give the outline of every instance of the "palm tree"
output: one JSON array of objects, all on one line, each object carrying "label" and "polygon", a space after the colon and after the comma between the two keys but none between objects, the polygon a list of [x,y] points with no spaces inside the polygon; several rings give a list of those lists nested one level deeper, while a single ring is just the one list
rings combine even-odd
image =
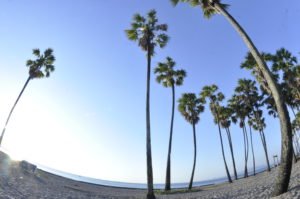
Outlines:
[{"label": "palm tree", "polygon": [[233,112],[232,117],[232,119],[231,117],[233,123],[237,123],[239,119],[239,127],[242,129],[244,141],[244,159],[245,163],[244,172],[244,176],[245,178],[248,177],[248,168],[247,164],[248,160],[249,148],[247,131],[245,125],[245,121],[249,111],[247,107],[243,104],[242,97],[236,94],[234,94],[228,101],[228,105]]},{"label": "palm tree", "polygon": [[297,58],[291,54],[288,50],[282,48],[278,50],[277,49],[276,53],[272,56],[272,72],[279,76],[279,74],[280,70],[283,74],[282,75],[282,80],[285,85],[285,88],[288,88],[294,100],[298,99],[299,101],[300,97],[300,90],[299,85],[297,81],[297,75],[296,70],[298,66],[297,65]]},{"label": "palm tree", "polygon": [[242,102],[245,106],[244,107],[246,111],[246,115],[248,119],[248,123],[250,134],[250,141],[252,154],[253,160],[253,164],[254,174],[255,176],[255,158],[253,146],[252,133],[252,127],[251,129],[252,123],[251,118],[251,114],[254,110],[254,107],[258,107],[258,105],[261,100],[260,96],[259,96],[257,88],[255,85],[255,81],[250,80],[246,79],[239,79],[238,81],[238,85],[235,90],[236,93],[241,97],[242,101]]},{"label": "palm tree", "polygon": [[276,196],[286,192],[288,188],[290,177],[292,165],[292,134],[291,125],[287,109],[279,87],[274,80],[271,73],[266,64],[262,58],[258,50],[250,38],[245,31],[237,21],[230,14],[227,10],[228,6],[229,5],[221,3],[221,0],[170,0],[175,6],[179,2],[185,2],[189,3],[192,7],[201,7],[206,18],[210,18],[215,14],[220,14],[224,16],[238,33],[241,37],[249,49],[255,60],[257,64],[256,68],[257,67],[262,73],[270,87],[271,93],[275,101],[276,108],[277,108],[280,120],[281,132],[282,139],[281,152],[281,166],[280,166],[277,178],[272,195]]},{"label": "palm tree", "polygon": [[249,119],[251,120],[251,125],[253,128],[255,130],[259,132],[261,140],[265,154],[266,161],[267,165],[268,171],[271,171],[270,163],[269,162],[267,146],[266,140],[264,132],[264,130],[266,126],[264,117],[262,115],[263,113],[261,109],[260,110],[258,106],[253,107],[255,108],[253,112],[252,111],[252,115]]},{"label": "palm tree", "polygon": [[55,58],[53,55],[53,49],[49,48],[45,50],[43,54],[41,54],[39,49],[33,49],[33,53],[37,58],[34,60],[27,60],[26,66],[29,68],[29,75],[24,85],[15,102],[10,111],[3,129],[2,132],[0,139],[0,147],[9,121],[14,110],[19,100],[27,86],[30,81],[30,80],[43,78],[45,77],[49,77],[51,72],[53,72],[55,68],[53,64],[55,60]]},{"label": "palm tree", "polygon": [[174,117],[175,101],[175,85],[179,86],[183,84],[183,81],[186,76],[186,72],[183,70],[174,70],[174,67],[176,64],[171,57],[167,57],[165,63],[158,63],[158,66],[154,69],[154,73],[157,74],[157,75],[156,79],[158,83],[160,83],[165,87],[171,87],[172,89],[172,113],[171,117],[170,134],[169,138],[168,155],[167,161],[166,176],[165,189],[166,191],[171,189],[171,148],[172,144],[173,126]]},{"label": "palm tree", "polygon": [[286,103],[290,108],[294,116],[296,116],[295,108],[299,111],[300,103],[300,93],[299,74],[297,74],[297,68],[299,68],[299,65],[297,65],[297,58],[291,54],[288,50],[282,48],[278,50],[277,50],[275,54],[271,55],[272,67],[272,72],[276,75],[278,76],[279,85],[281,86],[282,92]]},{"label": "palm tree", "polygon": [[233,150],[233,145],[230,130],[231,120],[232,114],[232,110],[228,107],[221,106],[218,108],[219,112],[219,118],[221,127],[225,129],[227,136],[230,149],[231,153],[233,167],[235,179],[237,180],[238,178],[236,168],[234,155]]},{"label": "palm tree", "polygon": [[147,199],[151,199],[155,198],[153,190],[153,171],[152,166],[151,143],[150,118],[150,85],[151,63],[151,58],[155,52],[155,48],[157,45],[161,48],[165,47],[168,41],[168,37],[165,33],[168,27],[167,24],[157,24],[158,20],[156,16],[156,10],[151,10],[147,15],[147,17],[144,17],[139,14],[135,14],[133,18],[133,22],[131,24],[131,29],[125,30],[126,33],[129,40],[138,42],[138,46],[140,46],[143,51],[146,51],[147,57],[147,78],[146,101],[146,143],[147,165],[147,182],[148,188]]},{"label": "palm tree", "polygon": [[204,111],[204,107],[200,99],[198,99],[194,93],[184,93],[180,99],[178,101],[179,103],[178,107],[179,111],[186,120],[188,122],[192,125],[193,129],[194,152],[194,159],[192,172],[188,189],[191,190],[192,188],[193,181],[195,168],[196,162],[196,154],[197,150],[196,139],[196,131],[195,126],[198,122],[200,119],[198,115]]},{"label": "palm tree", "polygon": [[226,172],[228,179],[228,180],[231,184],[232,181],[228,168],[225,156],[224,150],[223,141],[221,133],[220,123],[218,107],[219,107],[219,103],[224,99],[224,95],[220,92],[216,93],[218,89],[219,88],[215,85],[210,85],[212,86],[204,86],[200,94],[201,99],[204,103],[208,97],[211,112],[213,115],[216,122],[218,126],[220,140],[223,158],[224,163]]}]

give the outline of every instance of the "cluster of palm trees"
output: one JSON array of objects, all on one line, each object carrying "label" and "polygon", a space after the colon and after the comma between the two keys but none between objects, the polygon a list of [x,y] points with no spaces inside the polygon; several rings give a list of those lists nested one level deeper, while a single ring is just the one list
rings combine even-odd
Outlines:
[{"label": "cluster of palm trees", "polygon": [[[287,107],[297,99],[299,100],[299,96],[298,87],[294,87],[299,81],[299,79],[289,80],[291,73],[295,73],[299,74],[299,69],[294,72],[285,67],[276,67],[271,71],[266,63],[269,61],[264,54],[260,54],[253,42],[240,25],[227,11],[228,5],[220,2],[222,0],[171,0],[172,5],[176,5],[180,2],[187,3],[193,7],[197,7],[201,8],[206,18],[210,18],[216,14],[220,14],[225,17],[241,37],[250,51],[243,66],[247,68],[251,69],[257,80],[264,89],[263,92],[267,96],[262,103],[261,96],[257,94],[257,89],[251,80],[240,80],[239,87],[235,90],[235,94],[229,101],[229,105],[224,107],[219,103],[225,98],[221,92],[215,93],[218,89],[216,85],[208,86],[204,87],[198,99],[194,93],[185,93],[179,100],[179,110],[186,120],[193,125],[194,145],[194,163],[189,188],[192,187],[193,178],[196,162],[196,139],[195,126],[199,119],[199,114],[203,112],[205,102],[208,101],[212,115],[213,114],[215,122],[218,126],[225,168],[229,181],[232,182],[231,178],[224,154],[223,142],[221,132],[221,127],[225,129],[229,142],[233,161],[235,178],[237,177],[234,160],[232,142],[229,129],[231,121],[235,123],[239,121],[240,126],[243,131],[245,147],[245,176],[248,176],[247,165],[249,150],[248,134],[246,128],[246,118],[250,129],[251,147],[252,145],[252,128],[256,130],[260,133],[262,142],[264,148],[269,170],[269,165],[266,140],[264,134],[265,123],[262,114],[261,105],[265,104],[269,105],[272,111],[280,120],[282,142],[281,155],[281,164],[272,195],[277,196],[287,191],[291,172],[293,148],[292,143],[292,127]],[[147,180],[148,188],[147,199],[155,198],[153,190],[153,177],[151,147],[150,118],[150,106],[149,101],[150,89],[151,60],[157,46],[161,48],[165,47],[169,38],[166,32],[168,28],[167,24],[158,24],[155,10],[151,10],[145,18],[139,14],[134,15],[130,30],[126,30],[127,38],[133,41],[137,41],[138,45],[147,55],[147,78],[146,101],[146,143],[147,165]],[[173,127],[174,111],[174,101],[175,85],[182,84],[185,73],[181,69],[180,75],[176,76],[177,72],[173,70],[175,63],[171,58],[167,58],[167,62],[159,64],[155,71],[158,75],[156,80],[167,87],[171,87],[173,95],[172,112],[166,176],[166,190],[170,190],[170,159]],[[276,77],[276,71],[286,71],[287,77],[283,77],[288,87],[292,86],[293,90],[284,91],[283,87]],[[293,123],[294,129],[299,129],[299,119]],[[297,98],[290,98],[291,102],[286,101],[288,96],[297,96]],[[271,56],[271,61],[281,63]],[[242,105],[244,109],[240,109]]]},{"label": "cluster of palm trees", "polygon": [[[194,93],[184,93],[178,101],[179,101],[178,109],[185,119],[194,126],[199,120],[199,114],[203,112],[205,104],[208,103],[209,107],[214,119],[215,124],[217,124],[225,169],[229,183],[233,182],[230,174],[224,151],[224,147],[222,135],[222,129],[225,130],[227,137],[231,154],[234,176],[237,181],[238,178],[235,163],[234,153],[230,130],[231,123],[238,123],[242,131],[244,139],[244,156],[245,160],[244,177],[248,177],[248,171],[249,143],[247,125],[248,124],[250,132],[250,138],[253,160],[253,172],[255,176],[255,159],[252,141],[252,128],[259,132],[265,153],[268,171],[271,171],[268,157],[267,146],[264,132],[265,124],[261,108],[264,97],[259,93],[254,81],[246,79],[240,79],[233,95],[225,106],[221,104],[225,97],[223,93],[218,91],[218,86],[214,85],[204,86],[198,97],[198,99]],[[192,180],[190,182],[189,190],[191,188]],[[194,145],[196,149],[196,144],[194,141]],[[193,171],[191,179],[193,179]]]},{"label": "cluster of palm trees", "polygon": [[[237,123],[242,130],[244,141],[244,158],[245,162],[244,177],[248,177],[248,172],[249,142],[247,125],[250,132],[250,142],[253,161],[253,173],[256,174],[255,167],[255,157],[253,148],[252,133],[252,129],[258,132],[260,136],[264,151],[267,165],[267,170],[271,171],[268,155],[267,145],[264,130],[266,126],[263,114],[263,106],[267,109],[269,114],[278,117],[278,113],[268,85],[263,75],[257,71],[256,64],[252,56],[249,52],[240,67],[252,70],[252,73],[261,84],[260,90],[257,87],[255,81],[248,79],[239,79],[233,95],[228,101],[227,105],[223,106],[220,104],[224,99],[224,94],[218,91],[217,85],[204,86],[198,99],[194,93],[183,94],[179,102],[179,110],[186,120],[193,124],[199,120],[199,113],[203,113],[203,108],[199,112],[197,107],[203,107],[208,100],[210,110],[213,116],[215,122],[218,126],[221,146],[225,169],[229,182],[232,182],[224,153],[224,148],[222,139],[221,128],[225,129],[227,136],[232,158],[232,162],[235,179],[237,178],[232,142],[230,132],[230,128],[231,123]],[[297,161],[297,157],[300,151],[299,140],[300,102],[299,98],[300,78],[300,65],[297,64],[297,58],[291,54],[288,50],[281,48],[274,54],[266,53],[262,53],[264,59],[270,68],[276,82],[280,87],[282,91],[285,103],[290,109],[294,116],[292,123],[294,151],[294,160]],[[191,119],[193,116],[197,119],[193,123]]]}]

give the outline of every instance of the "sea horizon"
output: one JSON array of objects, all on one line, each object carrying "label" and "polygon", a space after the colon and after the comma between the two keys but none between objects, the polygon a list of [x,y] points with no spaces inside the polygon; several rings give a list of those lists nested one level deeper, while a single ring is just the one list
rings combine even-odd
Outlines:
[{"label": "sea horizon", "polygon": [[[147,189],[147,184],[145,183],[141,183],[125,182],[117,181],[105,180],[89,177],[79,175],[70,173],[63,171],[58,170],[42,165],[38,164],[34,164],[38,167],[37,168],[43,171],[59,176],[74,180],[80,182],[90,183],[93,184],[105,186],[117,187],[122,188],[143,189]],[[224,183],[228,181],[227,175],[222,177],[219,177],[207,180],[195,181],[193,183],[193,187],[198,187],[203,186],[214,185]],[[178,182],[176,183],[172,183],[170,187],[174,189],[187,188],[189,184],[189,182]],[[256,167],[256,174],[263,172],[267,170],[267,166],[258,166],[260,167]],[[164,189],[165,184],[163,183],[154,183],[154,189]],[[238,179],[244,178],[244,173],[243,171],[238,173]],[[253,175],[253,168],[248,168],[248,175],[251,176]],[[234,180],[234,176],[230,176],[233,178]]]}]

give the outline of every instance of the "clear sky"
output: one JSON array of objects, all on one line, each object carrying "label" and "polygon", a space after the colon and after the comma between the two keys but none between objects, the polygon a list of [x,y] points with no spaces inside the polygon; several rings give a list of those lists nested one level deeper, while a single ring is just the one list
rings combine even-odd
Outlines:
[{"label": "clear sky", "polygon": [[[33,80],[29,84],[14,112],[4,138],[3,147],[10,151],[17,157],[64,171],[95,178],[128,182],[146,182],[145,109],[146,77],[146,56],[136,44],[127,39],[124,30],[129,28],[133,14],[138,13],[144,15],[151,9],[156,9],[159,22],[168,24],[170,41],[164,50],[157,49],[153,61],[153,67],[167,56],[171,56],[177,63],[177,67],[187,70],[187,76],[183,86],[176,88],[176,99],[184,92],[194,92],[198,94],[204,85],[216,83],[228,99],[232,94],[238,79],[243,77],[252,78],[249,71],[244,71],[239,67],[247,51],[245,45],[227,21],[221,16],[216,16],[209,20],[204,19],[200,9],[181,4],[174,8],[168,0],[63,0],[42,1],[38,0],[1,0],[0,6],[0,128],[4,123],[9,111],[28,76],[28,72],[25,66],[26,60],[32,58],[32,48],[45,49],[49,47],[54,48],[56,70],[49,79]],[[249,34],[260,50],[272,52],[281,47],[285,47],[299,58],[299,34],[300,4],[298,0],[247,0],[240,1],[226,0],[225,3],[231,4],[229,11],[236,18]],[[154,75],[151,76],[151,118],[154,183],[164,183],[171,110],[171,89],[165,88],[155,82]],[[214,124],[209,110],[207,106],[205,113],[199,115],[201,119],[196,128],[198,150],[195,177],[195,181],[225,176],[217,128]],[[175,115],[172,160],[172,182],[187,182],[190,177],[193,160],[192,128],[176,110]],[[266,138],[271,162],[273,154],[280,154],[280,134],[278,120],[267,116]],[[233,141],[238,172],[243,170],[243,143],[241,130],[233,125],[232,130]],[[254,133],[254,142],[257,165],[265,165],[263,149],[258,133]],[[226,137],[224,136],[228,164],[233,175]],[[249,168],[253,164],[249,155]]]}]

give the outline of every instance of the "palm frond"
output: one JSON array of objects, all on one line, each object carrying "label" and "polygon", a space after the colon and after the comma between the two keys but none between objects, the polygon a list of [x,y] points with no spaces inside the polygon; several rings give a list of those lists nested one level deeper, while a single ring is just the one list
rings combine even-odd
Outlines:
[{"label": "palm frond", "polygon": [[27,60],[26,65],[28,67],[29,67],[34,64],[34,61],[32,60]]},{"label": "palm frond", "polygon": [[49,48],[44,51],[44,56],[47,57],[53,57],[52,52],[53,54],[53,49]]},{"label": "palm frond", "polygon": [[167,43],[169,40],[169,36],[165,34],[159,34],[157,37],[156,42],[160,47],[161,48],[165,47]]},{"label": "palm frond", "polygon": [[147,20],[139,14],[138,13],[133,16],[133,21],[135,21],[137,23],[143,23]]},{"label": "palm frond", "polygon": [[38,57],[40,57],[40,50],[38,49],[33,49],[33,54]]},{"label": "palm frond", "polygon": [[170,0],[173,6],[176,6],[179,2],[181,0]]},{"label": "palm frond", "polygon": [[127,29],[129,30],[125,30],[126,36],[127,34],[127,38],[130,40],[135,41],[138,39],[138,35],[136,29]]},{"label": "palm frond", "polygon": [[155,30],[160,31],[167,31],[168,29],[168,25],[166,24],[160,24],[156,26],[155,29]]}]

